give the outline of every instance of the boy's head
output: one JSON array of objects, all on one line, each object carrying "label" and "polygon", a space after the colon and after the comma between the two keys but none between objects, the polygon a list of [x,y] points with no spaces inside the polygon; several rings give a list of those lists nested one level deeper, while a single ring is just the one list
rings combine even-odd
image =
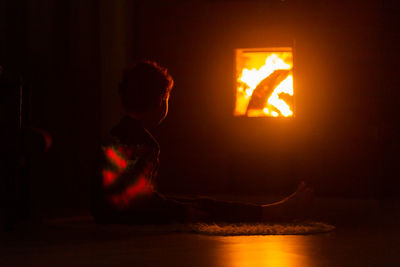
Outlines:
[{"label": "boy's head", "polygon": [[160,113],[161,119],[165,116],[167,111],[169,94],[173,86],[173,78],[168,74],[167,69],[161,67],[156,62],[148,61],[141,61],[127,68],[123,72],[122,82],[119,85],[119,93],[122,104],[128,114],[144,115],[145,116],[149,114]]}]

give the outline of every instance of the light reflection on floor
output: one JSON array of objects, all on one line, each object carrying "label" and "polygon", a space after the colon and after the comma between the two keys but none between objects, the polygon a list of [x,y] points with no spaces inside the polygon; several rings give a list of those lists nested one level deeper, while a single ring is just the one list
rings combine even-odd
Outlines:
[{"label": "light reflection on floor", "polygon": [[305,266],[309,267],[320,266],[328,267],[367,266],[400,266],[399,252],[400,248],[398,223],[390,227],[379,227],[375,225],[366,227],[352,227],[325,234],[288,236],[234,236],[228,237],[178,233],[147,233],[129,230],[130,226],[106,226],[102,227],[90,225],[75,226],[71,224],[64,226],[40,228],[26,235],[22,232],[0,234],[0,266],[111,266],[160,266],[243,267],[273,267],[280,266],[301,267]]},{"label": "light reflection on floor", "polygon": [[309,259],[308,251],[306,251],[307,245],[305,245],[307,237],[305,236],[237,236],[233,237],[219,237],[217,238],[220,243],[218,250],[220,255],[219,260],[219,266],[246,267],[268,266],[271,267],[284,267],[288,266],[293,267],[311,266]]}]

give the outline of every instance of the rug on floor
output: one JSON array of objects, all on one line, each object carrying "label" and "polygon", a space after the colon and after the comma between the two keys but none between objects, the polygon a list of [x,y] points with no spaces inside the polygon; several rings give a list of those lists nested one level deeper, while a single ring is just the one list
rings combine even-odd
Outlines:
[{"label": "rug on floor", "polygon": [[186,224],[151,225],[104,225],[100,227],[103,229],[120,231],[142,233],[194,233],[206,235],[223,236],[255,235],[303,235],[323,233],[329,232],[334,230],[335,226],[320,222],[298,222],[296,223],[251,223],[217,224],[200,223]]},{"label": "rug on floor", "polygon": [[300,235],[322,233],[333,231],[336,228],[333,226],[325,223],[319,222],[310,222],[304,223],[273,224],[258,223],[256,224],[249,224],[245,223],[241,224],[226,224],[222,225],[216,224],[193,224],[189,226],[192,230],[192,231],[200,234],[211,235],[227,236],[244,235]]},{"label": "rug on floor", "polygon": [[120,233],[125,235],[143,233],[141,234],[154,233],[196,233],[206,235],[227,236],[250,235],[304,235],[330,232],[334,230],[335,226],[322,222],[302,221],[287,223],[202,223],[180,224],[152,225],[141,225],[119,224],[98,225],[94,224],[93,220],[90,217],[85,219],[65,220],[67,219],[49,221],[45,224],[58,228],[63,228],[87,230],[90,229],[102,232]]}]

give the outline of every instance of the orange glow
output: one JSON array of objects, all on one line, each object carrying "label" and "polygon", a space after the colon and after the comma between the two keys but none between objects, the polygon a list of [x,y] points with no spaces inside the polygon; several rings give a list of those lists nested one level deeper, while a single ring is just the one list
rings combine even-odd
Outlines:
[{"label": "orange glow", "polygon": [[272,48],[268,49],[236,49],[236,100],[234,114],[236,116],[261,117],[289,117],[293,116],[293,56],[291,48]]},{"label": "orange glow", "polygon": [[219,247],[220,255],[219,261],[222,263],[218,266],[247,267],[256,267],[260,266],[279,267],[301,267],[312,266],[307,245],[307,237],[303,236],[235,236],[233,237],[219,237],[218,239],[222,242],[222,246]]}]

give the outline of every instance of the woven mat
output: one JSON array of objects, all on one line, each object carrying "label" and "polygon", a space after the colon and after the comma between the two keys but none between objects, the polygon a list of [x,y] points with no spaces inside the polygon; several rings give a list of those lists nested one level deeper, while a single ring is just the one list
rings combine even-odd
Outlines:
[{"label": "woven mat", "polygon": [[207,224],[203,223],[187,224],[152,225],[104,225],[100,228],[110,230],[114,229],[118,231],[132,232],[141,233],[196,233],[205,235],[226,236],[253,235],[302,235],[322,233],[333,231],[335,227],[326,223],[318,222],[310,222],[304,223],[273,224],[259,223],[254,224],[247,223],[225,224]]},{"label": "woven mat", "polygon": [[284,223],[245,223],[223,224],[208,224],[204,223],[182,224],[150,225],[123,225],[119,224],[97,225],[90,219],[86,220],[74,220],[52,221],[47,224],[57,228],[81,229],[85,231],[89,229],[116,233],[131,234],[140,233],[144,234],[151,233],[195,233],[207,235],[224,236],[253,235],[302,235],[322,233],[333,231],[336,227],[322,222],[306,222]]},{"label": "woven mat", "polygon": [[300,235],[322,233],[333,231],[335,227],[331,225],[320,222],[307,222],[309,223],[277,224],[266,224],[262,223],[254,224],[228,224],[224,225],[212,224],[196,224],[190,225],[192,231],[200,234],[213,235],[225,236],[248,235]]}]

